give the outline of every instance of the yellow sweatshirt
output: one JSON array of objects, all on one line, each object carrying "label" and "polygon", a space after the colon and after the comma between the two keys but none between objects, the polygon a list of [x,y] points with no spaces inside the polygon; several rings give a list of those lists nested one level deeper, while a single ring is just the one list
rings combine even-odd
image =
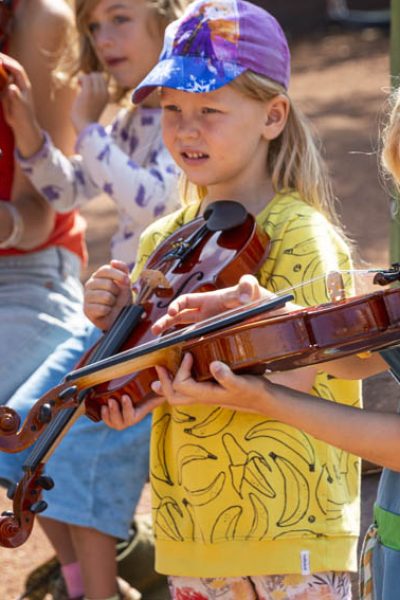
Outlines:
[{"label": "yellow sweatshirt", "polygon": [[[151,450],[151,475],[153,519],[156,542],[156,569],[165,574],[198,577],[222,577],[357,570],[356,551],[359,530],[359,459],[315,439],[301,431],[266,417],[201,404],[174,408],[166,403],[153,414]],[[333,269],[349,269],[351,265],[346,245],[328,221],[294,193],[278,194],[256,219],[272,239],[271,251],[258,276],[260,282],[272,292],[294,287],[295,302],[304,306],[320,304],[329,300],[321,275]],[[196,217],[198,207],[193,205],[157,221],[142,234],[137,265],[131,277],[136,280],[146,260],[158,243],[178,227]],[[358,383],[330,378],[322,370],[315,380],[314,393],[330,400],[356,406],[360,404],[360,387]],[[351,279],[346,282],[351,293]]]}]

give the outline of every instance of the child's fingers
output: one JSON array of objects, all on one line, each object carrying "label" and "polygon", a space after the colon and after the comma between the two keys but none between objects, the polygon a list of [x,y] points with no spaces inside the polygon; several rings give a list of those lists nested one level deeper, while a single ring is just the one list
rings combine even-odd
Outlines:
[{"label": "child's fingers", "polygon": [[257,280],[254,276],[246,274],[242,276],[239,281],[238,287],[237,294],[238,299],[241,304],[245,304],[254,301],[258,300],[262,295],[262,289]]},{"label": "child's fingers", "polygon": [[129,267],[125,262],[115,259],[114,259],[110,261],[110,265],[114,268],[128,275],[129,275]]},{"label": "child's fingers", "polygon": [[197,310],[185,310],[173,316],[166,314],[161,317],[153,324],[152,329],[153,334],[158,335],[162,333],[172,327],[178,325],[191,324],[199,321],[201,318]]},{"label": "child's fingers", "polygon": [[220,361],[214,361],[209,365],[210,372],[214,378],[221,386],[227,390],[236,391],[243,385],[243,381],[241,377],[234,374],[232,370],[224,363]]},{"label": "child's fingers", "polygon": [[102,418],[108,426],[118,430],[122,430],[134,424],[135,422],[135,410],[130,399],[126,394],[121,397],[121,406],[118,401],[112,398],[108,399],[107,405],[102,406],[101,413]]},{"label": "child's fingers", "polygon": [[30,82],[28,77],[23,67],[14,59],[4,54],[0,53],[0,59],[8,73],[11,74],[12,78],[20,89],[24,92],[30,88]]}]

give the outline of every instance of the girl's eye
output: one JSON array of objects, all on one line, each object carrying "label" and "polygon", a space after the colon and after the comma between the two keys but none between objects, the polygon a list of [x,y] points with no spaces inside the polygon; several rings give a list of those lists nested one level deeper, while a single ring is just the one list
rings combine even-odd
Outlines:
[{"label": "girl's eye", "polygon": [[94,22],[87,24],[87,29],[90,34],[93,35],[97,32],[99,28],[99,24]]},{"label": "girl's eye", "polygon": [[162,105],[162,109],[165,111],[170,112],[178,112],[180,111],[179,107],[175,105],[168,104],[166,105]]},{"label": "girl's eye", "polygon": [[205,114],[212,114],[219,113],[220,111],[214,108],[206,107],[205,106],[202,110],[202,113]]},{"label": "girl's eye", "polygon": [[125,23],[129,21],[130,19],[129,17],[122,15],[115,15],[112,20],[113,24],[115,24],[117,25]]}]

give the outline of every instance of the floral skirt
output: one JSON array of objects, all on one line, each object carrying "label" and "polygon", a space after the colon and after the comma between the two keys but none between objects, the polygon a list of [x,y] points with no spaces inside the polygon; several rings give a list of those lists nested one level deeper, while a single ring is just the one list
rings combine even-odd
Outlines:
[{"label": "floral skirt", "polygon": [[185,577],[169,577],[169,585],[172,600],[351,600],[351,582],[349,573],[330,572],[314,574],[306,576],[300,575],[278,575],[247,577],[204,579]]}]

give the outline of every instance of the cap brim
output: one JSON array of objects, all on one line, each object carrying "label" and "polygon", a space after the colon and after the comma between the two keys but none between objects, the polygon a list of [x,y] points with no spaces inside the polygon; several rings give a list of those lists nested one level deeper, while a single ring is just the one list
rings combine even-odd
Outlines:
[{"label": "cap brim", "polygon": [[195,93],[206,93],[219,89],[237,77],[247,69],[240,67],[235,63],[208,60],[201,57],[183,56],[173,56],[170,58],[162,59],[136,88],[132,95],[132,100],[135,104],[139,104],[155,89],[159,87],[167,87],[183,91]]}]

